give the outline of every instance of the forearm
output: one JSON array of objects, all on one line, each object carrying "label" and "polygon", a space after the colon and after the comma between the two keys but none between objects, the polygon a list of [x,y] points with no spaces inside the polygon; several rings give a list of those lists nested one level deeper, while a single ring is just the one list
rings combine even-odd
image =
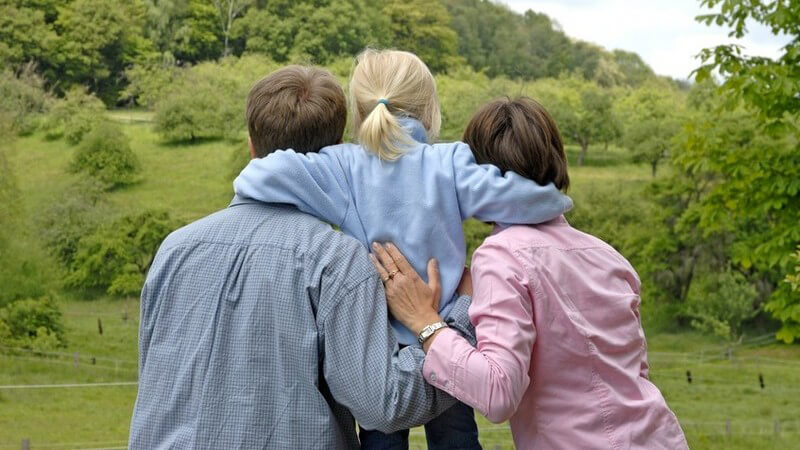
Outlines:
[{"label": "forearm", "polygon": [[427,381],[465,403],[475,408],[492,422],[499,423],[509,419],[516,410],[528,383],[527,376],[518,362],[509,362],[507,352],[503,351],[499,354],[492,350],[478,351],[462,337],[450,330],[443,330],[429,346],[423,373]]},{"label": "forearm", "polygon": [[424,424],[454,404],[453,398],[425,382],[422,373],[424,354],[421,349],[413,347],[399,348],[392,331],[386,320],[387,312],[382,288],[376,276],[351,294],[358,297],[354,302],[333,312],[325,321],[325,377],[337,402],[348,408],[362,427],[387,433]]}]

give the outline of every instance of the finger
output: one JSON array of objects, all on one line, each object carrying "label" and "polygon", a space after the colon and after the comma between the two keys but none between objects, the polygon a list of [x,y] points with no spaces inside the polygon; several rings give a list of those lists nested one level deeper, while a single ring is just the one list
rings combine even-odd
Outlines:
[{"label": "finger", "polygon": [[393,260],[384,247],[377,243],[373,243],[373,250],[375,254],[386,270],[389,274],[396,273],[397,269],[396,265]]},{"label": "finger", "polygon": [[409,275],[413,273],[416,274],[416,272],[404,256],[394,244],[388,243],[386,246],[387,251],[402,274]]},{"label": "finger", "polygon": [[428,285],[434,293],[434,306],[438,311],[441,294],[441,284],[438,263],[435,259],[431,259],[428,263],[427,270],[429,280]]},{"label": "finger", "polygon": [[372,263],[375,267],[381,279],[385,283],[388,279],[388,273],[383,266],[373,254],[369,254],[369,257]]}]

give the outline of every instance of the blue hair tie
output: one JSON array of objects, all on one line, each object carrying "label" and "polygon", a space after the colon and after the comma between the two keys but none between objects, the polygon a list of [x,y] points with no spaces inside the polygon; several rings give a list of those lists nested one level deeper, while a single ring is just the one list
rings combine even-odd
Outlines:
[{"label": "blue hair tie", "polygon": [[378,98],[377,104],[382,104],[388,107],[389,106],[389,102],[388,100],[384,98],[380,98],[379,100]]}]

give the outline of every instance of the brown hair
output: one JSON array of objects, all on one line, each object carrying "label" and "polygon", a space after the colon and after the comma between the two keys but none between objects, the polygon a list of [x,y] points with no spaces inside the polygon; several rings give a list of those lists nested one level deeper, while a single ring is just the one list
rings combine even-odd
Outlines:
[{"label": "brown hair", "polygon": [[278,70],[257,82],[251,89],[247,97],[246,116],[250,138],[257,157],[263,157],[278,149],[292,149],[300,153],[319,151],[322,147],[341,143],[346,121],[346,100],[341,86],[334,76],[328,72],[319,68],[295,65],[291,65]]},{"label": "brown hair", "polygon": [[544,107],[529,97],[520,97],[513,100],[509,99],[497,100],[483,106],[474,114],[466,128],[463,139],[470,147],[478,163],[495,165],[503,171],[512,171],[543,185],[553,182],[558,189],[565,191],[569,188],[569,178],[567,170],[567,161],[560,132],[554,120]]}]

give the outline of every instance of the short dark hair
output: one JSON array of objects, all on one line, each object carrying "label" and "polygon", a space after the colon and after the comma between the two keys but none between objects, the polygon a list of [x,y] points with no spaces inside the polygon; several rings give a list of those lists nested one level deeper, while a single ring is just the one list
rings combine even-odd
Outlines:
[{"label": "short dark hair", "polygon": [[569,188],[569,178],[567,170],[567,161],[560,132],[553,118],[541,104],[528,97],[519,97],[515,99],[505,99],[493,101],[482,107],[474,114],[466,128],[463,139],[470,147],[478,163],[488,163],[496,166],[503,171],[512,171],[543,185],[553,182],[558,189],[565,191]]},{"label": "short dark hair", "polygon": [[341,143],[347,116],[345,97],[341,85],[331,73],[319,68],[296,65],[291,65],[278,70],[260,80],[251,88],[247,99],[246,116],[249,134],[257,157],[263,157],[278,149],[292,149],[299,153],[314,152],[326,146]]}]

